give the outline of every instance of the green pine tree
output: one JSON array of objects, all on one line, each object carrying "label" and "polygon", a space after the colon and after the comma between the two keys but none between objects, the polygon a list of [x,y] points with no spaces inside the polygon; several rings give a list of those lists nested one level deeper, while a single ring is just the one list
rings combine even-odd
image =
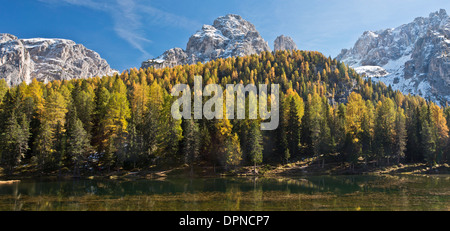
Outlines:
[{"label": "green pine tree", "polygon": [[72,114],[68,120],[67,137],[67,153],[70,158],[73,165],[73,172],[76,177],[80,175],[79,169],[82,164],[86,159],[91,149],[90,143],[89,136],[88,132],[84,129],[82,121],[78,118],[76,108],[74,108]]},{"label": "green pine tree", "polygon": [[262,136],[261,132],[260,127],[257,121],[256,120],[251,122],[250,126],[250,130],[248,135],[249,149],[251,150],[249,154],[250,154],[251,160],[254,166],[254,170],[256,174],[256,166],[262,163],[263,161],[263,151]]},{"label": "green pine tree", "polygon": [[[3,131],[0,135],[1,160],[1,164],[5,167],[7,174],[12,174],[14,169],[21,161],[29,147],[28,146],[28,141],[30,136],[29,125],[28,121],[24,113],[21,119],[17,118],[16,113],[13,111],[10,116],[5,125],[5,129]],[[20,123],[17,121],[20,120]]]},{"label": "green pine tree", "polygon": [[183,138],[183,146],[184,162],[190,166],[191,168],[191,174],[193,174],[193,167],[197,160],[199,156],[200,150],[200,133],[198,124],[192,119],[191,119],[184,121],[185,127],[184,125]]}]

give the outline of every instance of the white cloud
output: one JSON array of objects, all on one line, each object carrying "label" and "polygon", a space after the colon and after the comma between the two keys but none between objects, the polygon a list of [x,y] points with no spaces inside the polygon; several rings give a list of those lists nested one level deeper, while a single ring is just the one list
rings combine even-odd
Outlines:
[{"label": "white cloud", "polygon": [[152,42],[147,36],[145,32],[147,27],[154,25],[166,25],[170,27],[191,28],[198,25],[198,23],[178,15],[173,14],[160,10],[149,5],[148,1],[138,0],[118,0],[114,1],[108,0],[39,0],[39,1],[56,6],[63,5],[71,5],[84,7],[105,12],[111,15],[114,30],[117,35],[129,43],[133,47],[141,52],[143,57],[149,58],[150,54],[146,51],[145,46]]},{"label": "white cloud", "polygon": [[142,17],[138,14],[140,7],[134,0],[117,0],[114,9],[112,9],[112,12],[116,12],[114,19],[114,30],[118,36],[125,40],[135,48],[142,52],[143,56],[150,56],[144,48],[144,45],[151,42],[151,40],[147,39],[143,30]]},{"label": "white cloud", "polygon": [[54,4],[52,5],[61,4],[68,4],[86,7],[93,9],[100,10],[104,10],[108,8],[108,6],[107,1],[89,0],[38,0],[40,1],[49,4]]}]

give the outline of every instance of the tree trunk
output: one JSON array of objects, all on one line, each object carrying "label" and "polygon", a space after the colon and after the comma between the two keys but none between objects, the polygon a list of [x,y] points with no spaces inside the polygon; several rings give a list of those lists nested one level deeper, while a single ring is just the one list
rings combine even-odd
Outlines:
[{"label": "tree trunk", "polygon": [[78,177],[78,171],[79,173],[78,167],[78,163],[75,163],[74,169],[73,172],[73,177]]}]

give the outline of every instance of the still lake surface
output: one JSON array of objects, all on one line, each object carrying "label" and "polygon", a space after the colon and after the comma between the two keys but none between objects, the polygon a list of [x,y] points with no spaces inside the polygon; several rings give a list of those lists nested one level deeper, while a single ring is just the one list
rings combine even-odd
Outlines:
[{"label": "still lake surface", "polygon": [[353,211],[357,210],[406,211],[450,211],[450,175],[416,176],[388,176],[302,176],[290,178],[255,178],[251,177],[239,178],[170,178],[162,180],[151,180],[147,179],[131,180],[80,179],[60,180],[44,179],[23,180],[18,183],[7,185],[0,185],[0,211],[14,211],[18,210],[31,211],[211,211]]}]

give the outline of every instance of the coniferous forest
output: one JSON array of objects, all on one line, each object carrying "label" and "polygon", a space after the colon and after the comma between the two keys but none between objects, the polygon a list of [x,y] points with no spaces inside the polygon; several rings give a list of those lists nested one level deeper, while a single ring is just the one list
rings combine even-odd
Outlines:
[{"label": "coniferous forest", "polygon": [[[145,169],[151,166],[215,166],[229,169],[239,166],[250,166],[264,164],[283,164],[316,156],[333,154],[343,163],[374,163],[381,165],[392,163],[427,163],[431,165],[448,163],[449,139],[449,129],[447,124],[450,114],[450,107],[442,107],[419,96],[405,95],[383,84],[366,79],[344,64],[320,54],[319,52],[293,51],[264,52],[258,55],[220,59],[208,62],[162,69],[131,69],[117,75],[84,79],[56,81],[44,84],[35,80],[31,83],[10,87],[2,80],[0,84],[0,136],[1,166],[8,175],[14,173],[16,167],[25,164],[40,172],[51,172],[68,171],[78,174],[85,172],[107,172],[119,169]],[[276,130],[263,132],[260,128],[261,120],[206,120],[175,120],[171,114],[171,107],[176,98],[170,95],[171,87],[181,83],[193,86],[195,76],[203,76],[204,85],[215,83],[224,87],[228,84],[280,84],[280,123]]]}]

